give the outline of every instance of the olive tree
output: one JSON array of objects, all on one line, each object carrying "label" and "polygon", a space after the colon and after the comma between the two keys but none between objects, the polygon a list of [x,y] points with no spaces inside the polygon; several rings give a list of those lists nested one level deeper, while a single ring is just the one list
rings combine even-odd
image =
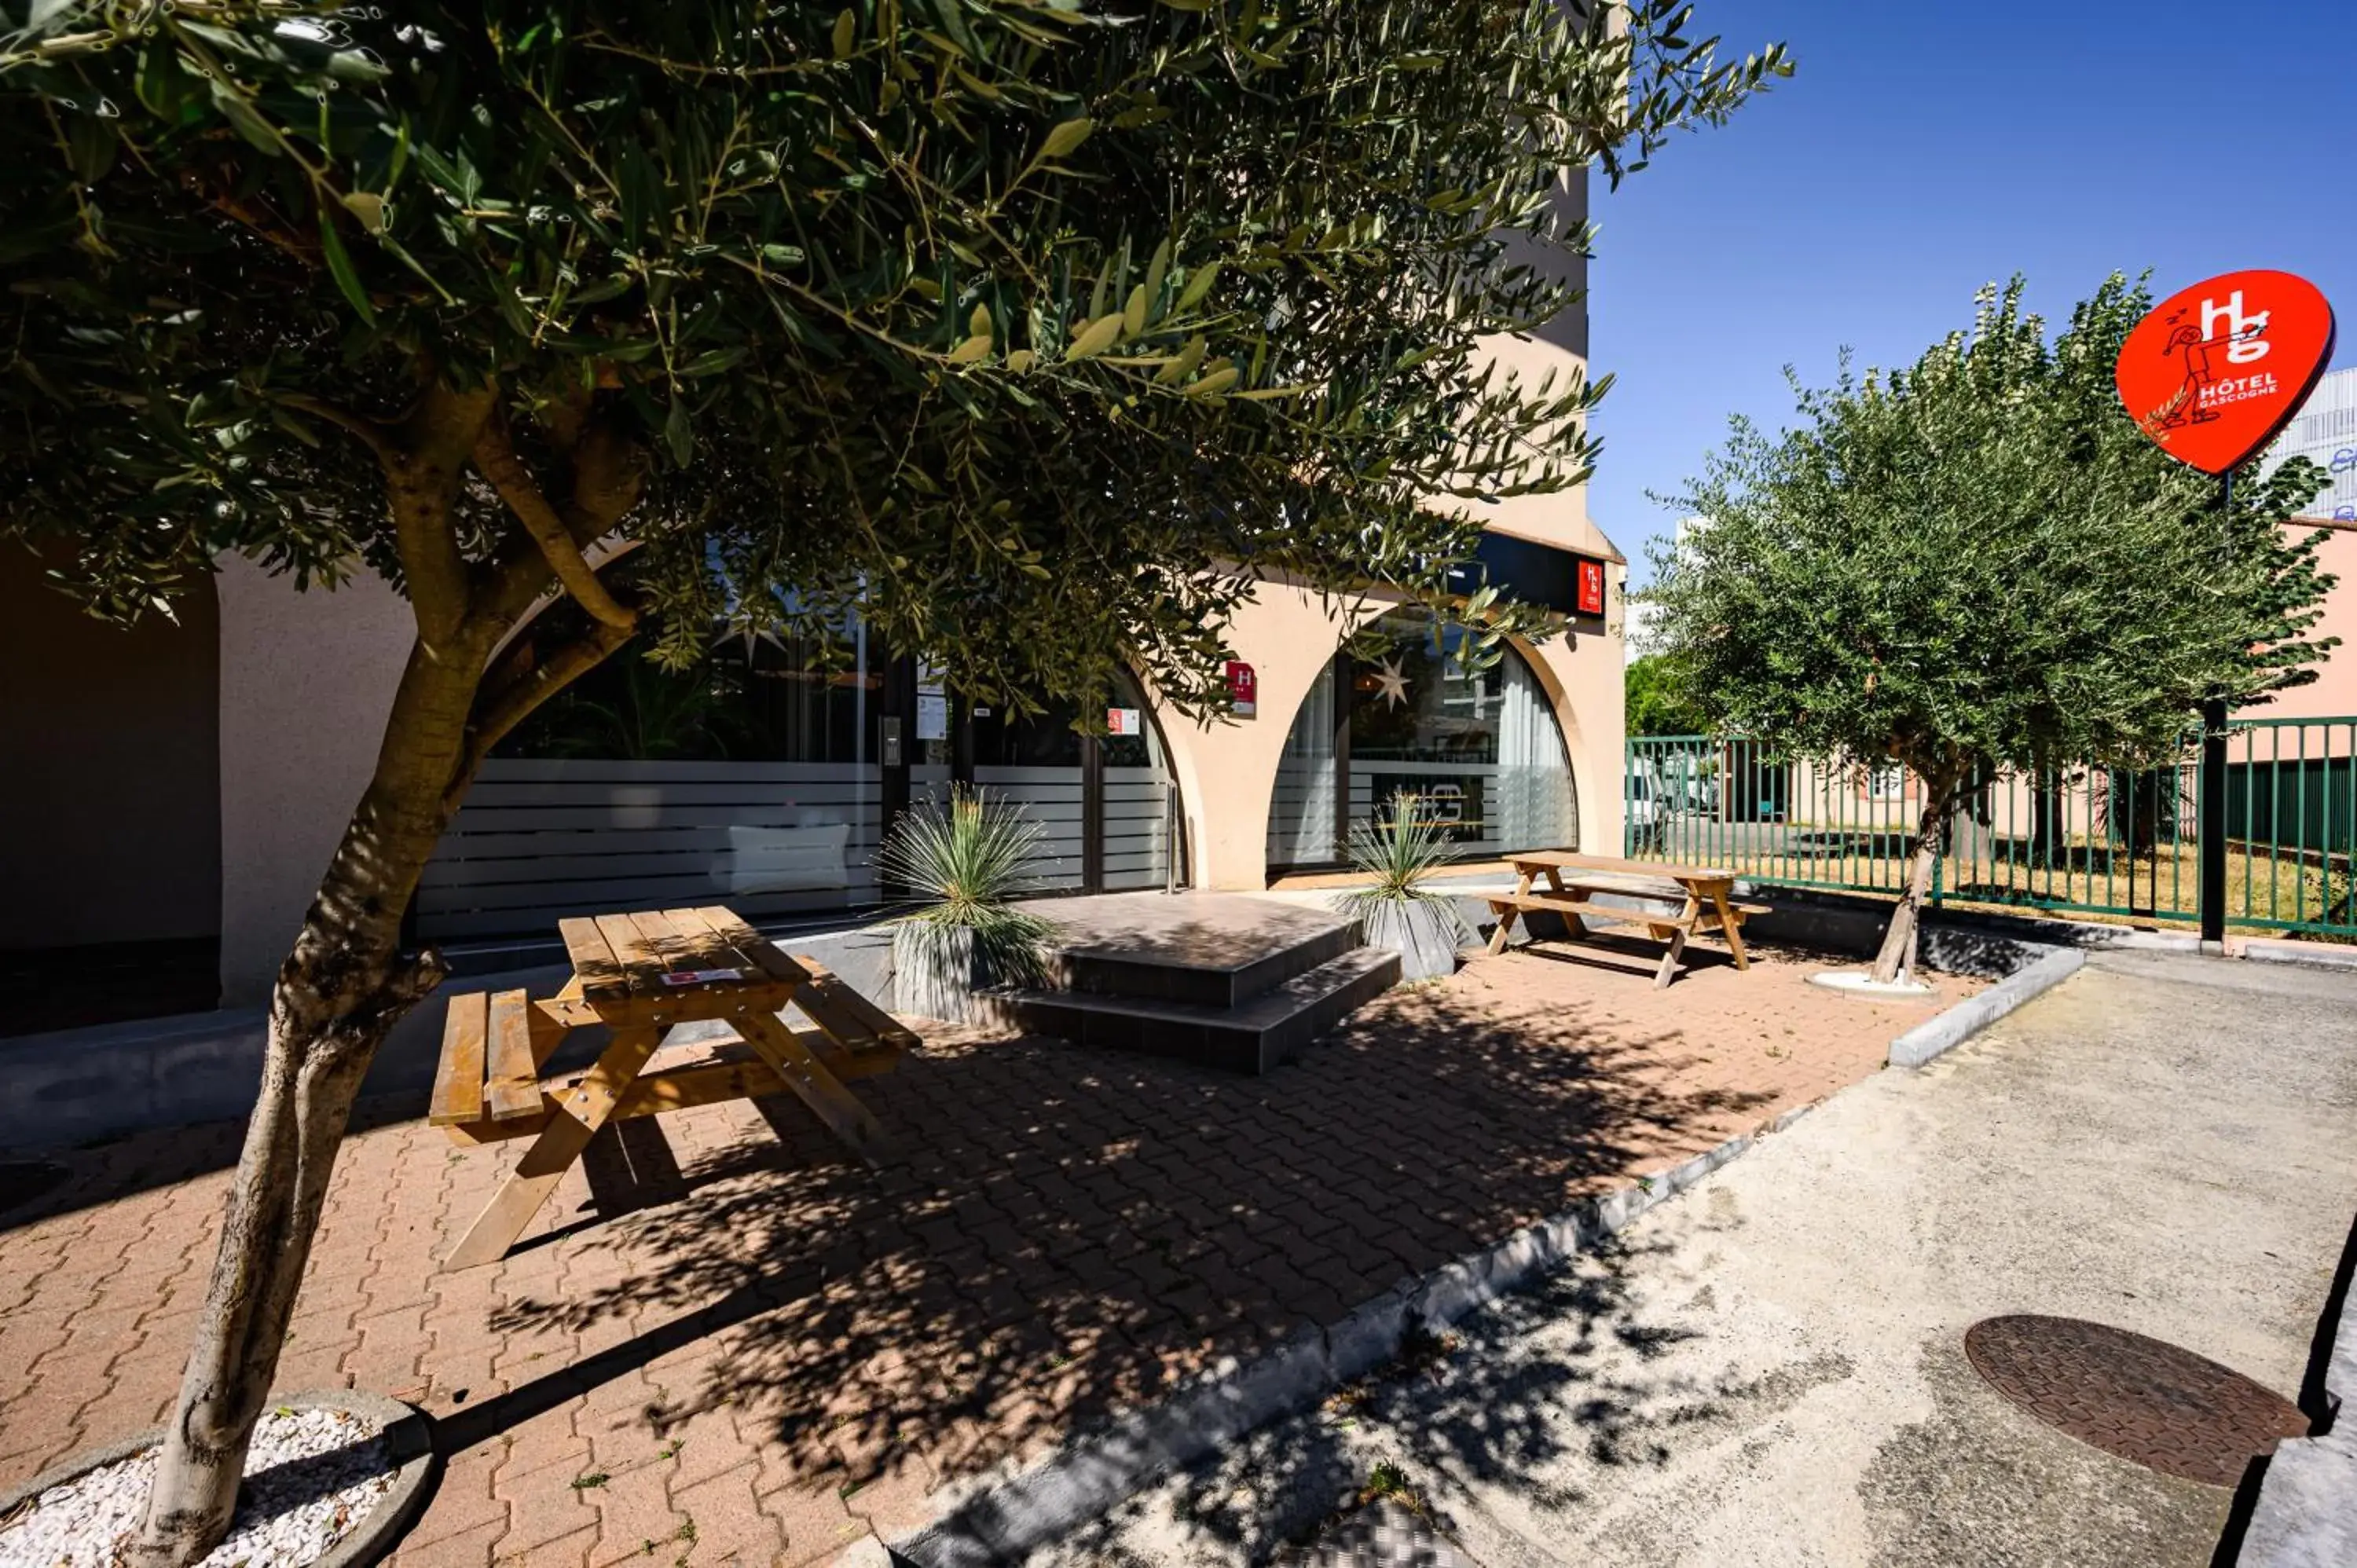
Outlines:
[{"label": "olive tree", "polygon": [[1908,878],[1873,968],[1876,980],[1895,980],[1909,960],[1917,919],[1953,814],[1977,783],[2001,769],[2141,768],[2178,760],[2197,705],[2215,694],[2244,704],[2315,678],[2309,666],[2335,642],[2307,639],[2331,579],[2317,570],[2317,536],[2289,541],[2279,526],[2318,494],[2319,471],[2298,461],[2238,490],[2222,513],[2219,489],[2147,441],[2119,403],[2111,379],[2121,341],[2150,306],[2145,287],[2114,274],[2050,342],[2040,318],[2021,309],[2021,282],[1981,292],[1972,325],[1931,348],[1910,367],[1797,392],[1795,425],[1773,436],[1742,419],[1677,506],[1706,520],[1676,544],[1655,548],[1652,637],[1711,721],[1777,752],[1846,769],[1897,762],[1921,789]]},{"label": "olive tree", "polygon": [[[1484,369],[1483,339],[1540,328],[1570,301],[1559,269],[1527,264],[1587,244],[1559,198],[1567,168],[1628,173],[1677,127],[1719,120],[1784,62],[1777,51],[1727,62],[1664,0],[1564,8],[1548,0],[852,0],[846,5],[393,0],[364,8],[273,0],[8,0],[0,9],[0,532],[70,553],[60,585],[110,619],[168,611],[174,592],[233,553],[319,587],[373,572],[407,596],[415,632],[374,770],[274,984],[263,1082],[137,1554],[146,1563],[193,1561],[223,1535],[357,1086],[384,1033],[444,972],[399,937],[415,880],[487,754],[541,703],[628,643],[678,665],[725,623],[748,631],[856,610],[888,640],[1013,703],[1092,694],[1125,660],[1184,709],[1213,709],[1224,623],[1258,571],[1279,565],[1329,588],[1380,577],[1437,596],[1470,550],[1469,502],[1572,484],[1587,470],[1587,383],[1526,385]],[[560,597],[585,629],[554,653],[517,630]],[[1493,633],[1529,618],[1491,603]]]}]

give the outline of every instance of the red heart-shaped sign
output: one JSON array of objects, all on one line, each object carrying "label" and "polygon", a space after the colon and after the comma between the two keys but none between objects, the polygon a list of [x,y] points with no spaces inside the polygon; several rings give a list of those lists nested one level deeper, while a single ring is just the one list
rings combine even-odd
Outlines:
[{"label": "red heart-shaped sign", "polygon": [[2332,356],[2336,327],[2330,305],[2315,286],[2294,274],[2256,269],[2225,274],[2180,291],[2154,308],[2126,337],[2115,367],[2115,381],[2124,404],[2143,430],[2173,456],[2209,474],[2225,474],[2264,449],[2296,413]]}]

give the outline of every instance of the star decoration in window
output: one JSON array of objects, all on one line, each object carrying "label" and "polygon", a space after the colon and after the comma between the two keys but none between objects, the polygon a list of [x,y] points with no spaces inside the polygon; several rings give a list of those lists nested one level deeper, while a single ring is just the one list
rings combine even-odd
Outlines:
[{"label": "star decoration in window", "polygon": [[1384,658],[1375,671],[1376,693],[1387,705],[1394,708],[1405,703],[1408,694],[1406,674],[1396,655]]}]

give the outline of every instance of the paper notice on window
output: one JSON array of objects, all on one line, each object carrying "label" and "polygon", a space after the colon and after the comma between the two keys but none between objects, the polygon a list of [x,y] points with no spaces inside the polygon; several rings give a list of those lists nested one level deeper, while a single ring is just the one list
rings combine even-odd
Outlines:
[{"label": "paper notice on window", "polygon": [[944,740],[949,739],[949,710],[947,698],[944,694],[920,693],[918,697],[917,737],[920,741]]}]

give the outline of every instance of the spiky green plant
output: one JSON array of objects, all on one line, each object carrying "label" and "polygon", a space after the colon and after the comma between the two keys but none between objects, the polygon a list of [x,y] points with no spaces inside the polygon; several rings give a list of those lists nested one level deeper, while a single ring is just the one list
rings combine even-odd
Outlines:
[{"label": "spiky green plant", "polygon": [[986,983],[1039,984],[1046,978],[1045,954],[1057,929],[1049,921],[1015,906],[1014,899],[1033,883],[1026,866],[1043,837],[1040,827],[1006,802],[961,786],[946,800],[911,809],[895,822],[875,861],[885,881],[914,890],[927,903],[893,919],[896,965],[905,976],[919,972],[962,985],[967,974]]},{"label": "spiky green plant", "polygon": [[1451,858],[1450,843],[1440,826],[1423,818],[1416,795],[1395,796],[1389,821],[1354,822],[1351,827],[1347,852],[1354,872],[1366,878],[1368,886],[1349,890],[1337,901],[1344,913],[1363,921],[1385,909],[1420,904],[1445,912],[1448,923],[1459,934],[1469,934],[1448,895],[1425,885],[1427,879]]}]

